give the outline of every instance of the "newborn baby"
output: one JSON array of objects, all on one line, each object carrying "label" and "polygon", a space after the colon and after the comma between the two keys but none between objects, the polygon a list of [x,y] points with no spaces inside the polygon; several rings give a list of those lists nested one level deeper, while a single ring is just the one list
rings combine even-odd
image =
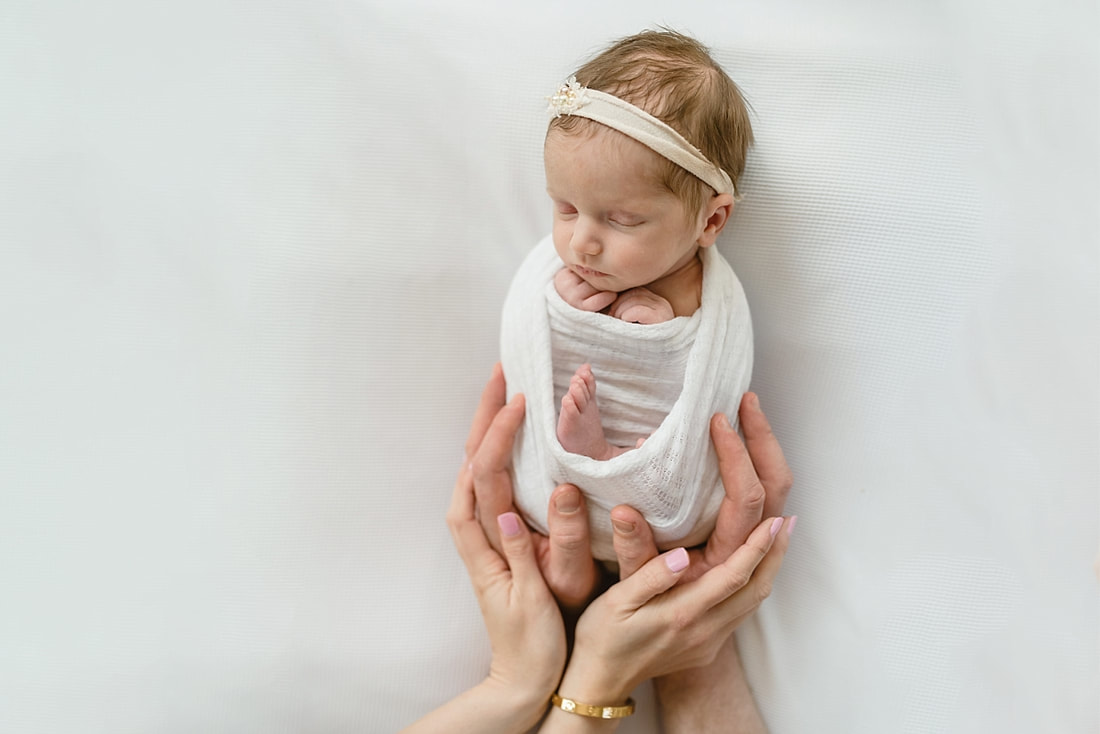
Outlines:
[{"label": "newborn baby", "polygon": [[736,86],[698,43],[679,34],[646,32],[621,41],[585,65],[551,97],[552,118],[544,145],[547,190],[554,207],[552,235],[535,249],[515,276],[504,310],[501,354],[510,393],[525,392],[529,410],[514,453],[516,503],[535,527],[545,530],[546,502],[557,483],[574,483],[587,494],[596,557],[613,558],[608,511],[618,503],[630,504],[646,515],[661,546],[689,545],[707,538],[723,493],[708,435],[709,417],[719,410],[734,417],[752,371],[751,325],[742,288],[726,262],[712,247],[730,217],[751,134],[747,113]]}]

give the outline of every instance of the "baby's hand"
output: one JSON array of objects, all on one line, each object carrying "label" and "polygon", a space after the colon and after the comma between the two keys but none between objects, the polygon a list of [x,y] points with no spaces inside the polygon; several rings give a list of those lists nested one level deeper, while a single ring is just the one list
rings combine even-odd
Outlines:
[{"label": "baby's hand", "polygon": [[578,275],[568,268],[563,268],[555,275],[554,284],[557,291],[564,301],[575,308],[586,311],[595,312],[601,311],[614,301],[618,294],[612,291],[599,291],[585,281]]},{"label": "baby's hand", "polygon": [[609,311],[609,315],[627,322],[643,324],[654,324],[672,320],[675,314],[671,305],[668,301],[644,287],[638,287],[622,292],[612,304]]}]

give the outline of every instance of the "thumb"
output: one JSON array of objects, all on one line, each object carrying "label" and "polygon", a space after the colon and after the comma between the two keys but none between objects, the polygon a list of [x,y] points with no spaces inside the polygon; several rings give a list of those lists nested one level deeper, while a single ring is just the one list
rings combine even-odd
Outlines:
[{"label": "thumb", "polygon": [[656,596],[672,588],[691,562],[686,548],[680,547],[657,556],[650,560],[631,576],[617,584],[624,601],[633,608],[639,608]]}]

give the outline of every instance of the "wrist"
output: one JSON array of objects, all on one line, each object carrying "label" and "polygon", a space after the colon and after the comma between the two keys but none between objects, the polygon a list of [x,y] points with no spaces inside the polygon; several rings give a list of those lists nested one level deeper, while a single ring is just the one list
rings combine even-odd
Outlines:
[{"label": "wrist", "polygon": [[494,711],[494,717],[500,717],[503,721],[516,722],[515,731],[526,731],[531,727],[546,713],[550,694],[530,686],[518,685],[511,685],[490,673],[476,688],[478,698],[486,702],[485,709]]},{"label": "wrist", "polygon": [[557,689],[557,693],[561,696],[594,705],[607,706],[620,706],[625,704],[635,686],[621,675],[616,675],[611,671],[603,671],[599,665],[581,663],[573,666],[572,661]]}]

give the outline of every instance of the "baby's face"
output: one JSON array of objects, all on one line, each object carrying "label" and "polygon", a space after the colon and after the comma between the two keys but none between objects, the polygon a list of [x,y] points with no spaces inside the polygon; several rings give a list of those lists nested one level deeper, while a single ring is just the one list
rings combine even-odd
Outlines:
[{"label": "baby's face", "polygon": [[553,238],[555,249],[566,266],[599,291],[620,291],[651,283],[687,264],[695,256],[704,224],[702,217],[688,216],[681,201],[659,183],[657,171],[660,156],[638,142],[614,130],[602,128],[592,135],[569,134],[554,130],[549,133],[544,148],[547,189],[554,205]]}]

